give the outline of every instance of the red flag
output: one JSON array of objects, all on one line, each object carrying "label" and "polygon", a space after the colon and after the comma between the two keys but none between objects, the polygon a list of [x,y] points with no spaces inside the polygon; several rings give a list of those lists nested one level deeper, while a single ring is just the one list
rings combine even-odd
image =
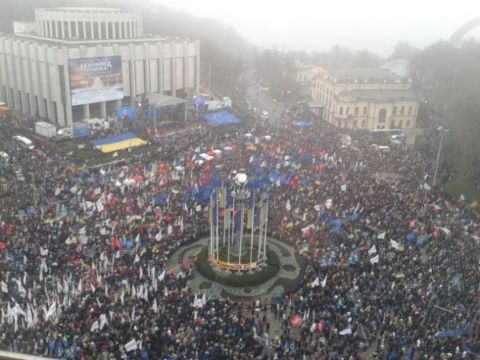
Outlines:
[{"label": "red flag", "polygon": [[324,320],[320,320],[317,325],[317,330],[318,332],[322,332],[324,328]]},{"label": "red flag", "polygon": [[300,315],[296,314],[297,315],[292,316],[290,320],[291,325],[294,327],[299,326],[301,323],[302,319]]}]

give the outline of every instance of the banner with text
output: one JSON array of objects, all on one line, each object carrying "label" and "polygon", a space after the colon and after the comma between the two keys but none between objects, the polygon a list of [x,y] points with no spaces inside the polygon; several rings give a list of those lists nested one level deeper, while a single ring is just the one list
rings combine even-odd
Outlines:
[{"label": "banner with text", "polygon": [[121,56],[110,56],[108,57],[84,58],[74,59],[70,59],[68,64],[69,68],[70,83],[71,101],[73,106],[122,99],[124,95],[123,91],[122,76],[122,67]]}]

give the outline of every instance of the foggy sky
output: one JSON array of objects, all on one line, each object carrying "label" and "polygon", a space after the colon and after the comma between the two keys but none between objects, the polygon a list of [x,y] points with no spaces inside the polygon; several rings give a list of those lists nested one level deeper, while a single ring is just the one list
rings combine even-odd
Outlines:
[{"label": "foggy sky", "polygon": [[[224,0],[149,0],[159,2],[171,8],[185,11],[193,15],[218,19],[233,26],[239,34],[256,45],[269,48],[275,45],[278,49],[293,50],[327,50],[336,44],[356,49],[367,49],[385,56],[390,54],[398,41],[406,41],[421,48],[442,39],[446,40],[458,27],[475,17],[480,17],[480,1],[475,0],[340,0]],[[480,29],[474,29],[468,35],[480,40]]]}]

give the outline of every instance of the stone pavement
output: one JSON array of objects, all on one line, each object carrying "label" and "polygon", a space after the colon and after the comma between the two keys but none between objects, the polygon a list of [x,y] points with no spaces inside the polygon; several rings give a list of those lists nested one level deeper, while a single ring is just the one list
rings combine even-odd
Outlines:
[{"label": "stone pavement", "polygon": [[[204,277],[195,269],[193,279],[189,281],[188,285],[192,292],[197,294],[206,293],[207,298],[217,298],[222,297],[226,294],[234,298],[240,298],[271,299],[272,297],[283,293],[284,287],[276,282],[283,279],[288,280],[295,280],[300,276],[301,268],[296,259],[295,254],[295,249],[289,245],[274,239],[268,238],[268,247],[277,254],[280,260],[281,264],[279,272],[271,279],[257,286],[247,287],[230,287],[212,281]],[[196,242],[179,249],[169,258],[168,267],[179,267],[183,258],[188,258],[197,255],[206,245],[208,247],[209,237],[204,237]]]}]

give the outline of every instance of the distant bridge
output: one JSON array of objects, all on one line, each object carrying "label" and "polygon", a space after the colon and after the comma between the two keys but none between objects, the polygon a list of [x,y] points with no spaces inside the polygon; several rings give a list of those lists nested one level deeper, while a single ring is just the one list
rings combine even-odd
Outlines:
[{"label": "distant bridge", "polygon": [[471,20],[466,23],[457,30],[450,38],[450,43],[455,46],[458,46],[461,41],[468,32],[477,26],[480,25],[480,17]]}]

